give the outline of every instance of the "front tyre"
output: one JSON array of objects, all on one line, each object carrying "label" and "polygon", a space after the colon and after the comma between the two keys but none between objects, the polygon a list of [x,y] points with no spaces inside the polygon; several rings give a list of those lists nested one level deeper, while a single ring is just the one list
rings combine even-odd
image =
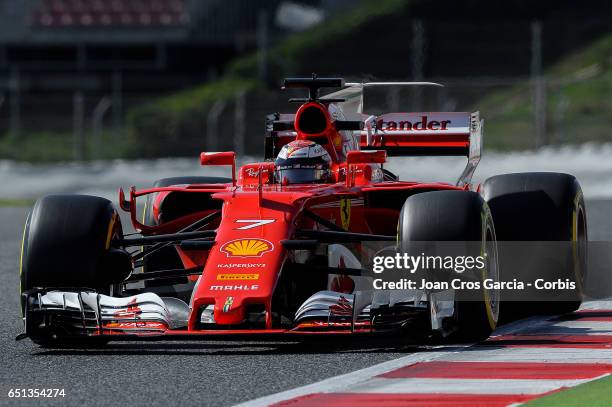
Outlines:
[{"label": "front tyre", "polygon": [[[49,289],[76,290],[85,288],[108,294],[112,286],[128,278],[132,270],[131,256],[119,246],[122,232],[120,219],[110,200],[92,196],[78,195],[48,195],[37,201],[27,219],[23,234],[20,273],[22,315],[25,311],[25,299],[22,294],[28,290],[36,288]],[[36,333],[28,329],[31,339],[37,343],[44,344],[48,338],[36,336]]]},{"label": "front tyre", "polygon": [[471,278],[480,283],[479,288],[470,292],[455,290],[455,296],[453,320],[456,329],[455,335],[459,340],[468,342],[481,340],[487,338],[497,325],[499,313],[499,291],[485,288],[483,283],[484,279],[500,280],[499,271],[497,264],[497,248],[493,219],[486,203],[476,192],[450,190],[421,193],[409,197],[402,208],[398,229],[398,239],[402,253],[410,252],[414,242],[421,244],[439,242],[443,245],[449,242],[455,247],[465,247],[461,255],[482,256],[487,259],[485,267],[474,274]]}]

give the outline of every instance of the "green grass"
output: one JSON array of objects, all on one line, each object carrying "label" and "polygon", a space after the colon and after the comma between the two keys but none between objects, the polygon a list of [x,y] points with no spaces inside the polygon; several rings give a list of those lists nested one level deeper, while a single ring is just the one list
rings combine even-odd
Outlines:
[{"label": "green grass", "polygon": [[153,157],[179,155],[190,149],[185,146],[201,147],[206,118],[209,110],[217,100],[233,100],[239,92],[255,91],[262,86],[257,80],[227,77],[215,82],[184,91],[152,102],[131,110],[128,114],[128,139],[130,143],[128,150],[128,157]]},{"label": "green grass", "polygon": [[526,404],[528,407],[580,407],[584,406],[599,407],[606,407],[612,405],[612,376],[607,376],[606,378],[583,384],[573,388],[559,392],[537,399],[533,400]]},{"label": "green grass", "polygon": [[178,113],[194,109],[200,109],[205,106],[210,107],[214,101],[234,98],[238,91],[250,91],[261,85],[257,80],[253,79],[226,77],[217,82],[212,83],[177,93],[153,102],[152,106],[168,113]]},{"label": "green grass", "polygon": [[36,133],[32,134],[22,133],[18,138],[14,139],[7,135],[0,139],[0,158],[7,159],[13,159],[32,162],[68,160],[72,158],[72,140],[71,136],[65,134],[47,133]]},{"label": "green grass", "polygon": [[[0,139],[0,159],[10,159],[38,163],[47,162],[70,161],[74,159],[73,143],[73,134],[45,132],[28,133],[24,132],[16,140],[7,135]],[[109,133],[101,133],[99,145],[95,145],[92,133],[86,133],[85,138],[84,159],[108,159],[126,157],[130,144],[130,140],[123,136],[115,138]]]},{"label": "green grass", "polygon": [[35,201],[34,200],[26,199],[16,199],[4,198],[0,198],[0,207],[24,207],[31,206],[33,205]]},{"label": "green grass", "polygon": [[[567,56],[546,71],[547,78],[548,140],[551,144],[580,143],[589,141],[602,142],[612,142],[612,97],[612,34],[609,34],[588,46]],[[535,147],[535,136],[532,90],[531,84],[527,81],[510,88],[492,92],[474,104],[478,108],[486,119],[486,146],[497,150],[520,149],[527,149]],[[564,112],[562,116],[558,114],[562,108]]]}]

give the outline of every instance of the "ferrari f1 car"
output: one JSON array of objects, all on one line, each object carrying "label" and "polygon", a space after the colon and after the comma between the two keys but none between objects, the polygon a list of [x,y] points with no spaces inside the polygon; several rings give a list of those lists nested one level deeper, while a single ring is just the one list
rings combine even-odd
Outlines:
[{"label": "ferrari f1 car", "polygon": [[[268,115],[264,161],[237,167],[234,152],[205,152],[200,155],[201,166],[231,166],[231,178],[189,176],[159,180],[152,189],[119,191],[119,208],[129,213],[136,234],[125,234],[117,211],[108,199],[81,195],[48,195],[37,201],[26,221],[21,254],[21,305],[26,337],[44,346],[91,340],[206,338],[381,334],[437,334],[470,341],[488,337],[502,316],[512,314],[511,306],[505,310],[498,289],[482,287],[475,298],[462,301],[462,290],[398,289],[374,289],[371,262],[375,255],[409,251],[412,242],[476,242],[476,250],[487,258],[486,266],[470,277],[475,280],[500,280],[504,271],[499,262],[498,241],[544,240],[580,243],[586,241],[586,213],[580,186],[573,176],[555,173],[521,173],[495,176],[478,186],[470,182],[481,155],[483,123],[478,113],[446,112],[387,113],[377,116],[362,112],[364,88],[379,86],[442,86],[430,83],[346,83],[342,78],[292,78],[284,80],[284,88],[306,88],[308,93],[295,113]],[[403,181],[384,167],[388,156],[467,156],[467,165],[456,183]],[[560,278],[581,279],[574,260],[557,270]],[[555,311],[574,309],[580,302],[579,288],[573,301],[555,301]],[[336,92],[320,97],[320,88],[338,88]]]}]

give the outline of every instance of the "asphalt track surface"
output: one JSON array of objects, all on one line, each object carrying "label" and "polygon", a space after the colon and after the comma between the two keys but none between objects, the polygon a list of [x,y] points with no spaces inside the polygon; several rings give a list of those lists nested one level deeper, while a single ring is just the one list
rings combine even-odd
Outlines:
[{"label": "asphalt track surface", "polygon": [[[143,343],[131,342],[112,344],[100,349],[73,349],[51,350],[39,348],[28,340],[17,342],[13,338],[23,330],[19,314],[18,289],[19,250],[22,228],[27,212],[27,208],[0,208],[0,334],[2,339],[0,352],[0,405],[177,405],[230,405],[301,386],[394,359],[425,351],[444,352],[445,348],[428,349],[408,344],[398,344],[346,342],[326,342],[302,344],[289,342],[262,343],[244,342],[169,342]],[[595,240],[612,240],[612,200],[587,201],[590,239]],[[10,388],[64,388],[66,397],[55,399],[9,399],[7,395]]]}]

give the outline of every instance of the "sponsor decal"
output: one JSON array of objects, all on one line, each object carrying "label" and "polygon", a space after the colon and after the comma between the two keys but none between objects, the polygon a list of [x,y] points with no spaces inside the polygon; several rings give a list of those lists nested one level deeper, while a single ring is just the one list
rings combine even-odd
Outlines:
[{"label": "sponsor decal", "polygon": [[317,145],[313,147],[311,152],[309,153],[309,157],[317,157],[324,156],[326,152],[322,146],[321,145]]},{"label": "sponsor decal", "polygon": [[218,274],[217,276],[217,280],[258,280],[259,278],[259,274],[243,274],[234,273],[230,274]]},{"label": "sponsor decal", "polygon": [[244,239],[237,239],[224,244],[219,250],[224,253],[229,257],[260,257],[265,253],[273,250],[274,247],[272,243],[264,239],[254,238],[248,238]]},{"label": "sponsor decal", "polygon": [[344,296],[340,296],[338,300],[337,304],[334,304],[329,307],[330,313],[333,315],[339,315],[348,316],[352,315],[353,311],[353,306],[351,302],[347,300]]},{"label": "sponsor decal", "polygon": [[252,177],[257,177],[259,174],[259,170],[252,168],[246,168],[245,173],[246,171],[247,176]]},{"label": "sponsor decal", "polygon": [[254,164],[243,166],[240,170],[240,177],[244,183],[251,184],[256,184],[260,181],[264,184],[270,183],[273,177],[274,169],[273,163],[263,163],[259,164]]},{"label": "sponsor decal", "polygon": [[237,284],[235,285],[212,285],[210,288],[211,291],[250,291],[257,290],[259,289],[259,285],[255,284]]},{"label": "sponsor decal", "polygon": [[382,130],[409,130],[416,131],[433,130],[444,131],[448,130],[448,127],[452,120],[443,120],[439,121],[435,120],[429,120],[427,116],[423,115],[420,120],[412,122],[408,120],[396,121],[387,121],[379,120],[377,123],[377,127]]},{"label": "sponsor decal", "polygon": [[239,219],[234,222],[237,223],[242,223],[246,224],[246,225],[239,227],[233,230],[247,230],[266,225],[275,222],[275,219]]},{"label": "sponsor decal", "polygon": [[128,303],[126,308],[118,310],[113,313],[113,316],[119,319],[122,318],[128,319],[132,319],[137,318],[137,315],[142,313],[142,311],[138,305],[137,298],[134,298]]},{"label": "sponsor decal", "polygon": [[[279,158],[286,159],[292,155],[297,152],[301,152],[296,156],[304,156],[308,157],[308,148],[316,143],[309,140],[296,140],[284,146],[281,150],[278,156]],[[300,151],[304,149],[306,151]]]},{"label": "sponsor decal", "polygon": [[335,134],[333,140],[334,145],[336,148],[341,146],[342,140],[342,136],[339,134]]},{"label": "sponsor decal", "polygon": [[312,146],[315,144],[313,141],[307,140],[298,140],[296,141],[295,141],[289,145],[287,145],[287,157],[289,157],[295,152]]},{"label": "sponsor decal", "polygon": [[169,328],[164,324],[159,322],[149,321],[138,321],[126,322],[122,321],[120,322],[109,322],[104,324],[104,328],[111,329],[140,329],[144,328],[155,329],[165,329]]},{"label": "sponsor decal", "polygon": [[351,207],[351,200],[347,198],[342,198],[340,202],[340,208],[341,220],[342,228],[348,231],[350,223]]},{"label": "sponsor decal", "polygon": [[223,263],[216,266],[219,268],[265,268],[267,264],[263,263]]},{"label": "sponsor decal", "polygon": [[230,311],[233,304],[234,298],[230,296],[226,298],[223,308],[223,312],[227,312],[226,313]]}]

